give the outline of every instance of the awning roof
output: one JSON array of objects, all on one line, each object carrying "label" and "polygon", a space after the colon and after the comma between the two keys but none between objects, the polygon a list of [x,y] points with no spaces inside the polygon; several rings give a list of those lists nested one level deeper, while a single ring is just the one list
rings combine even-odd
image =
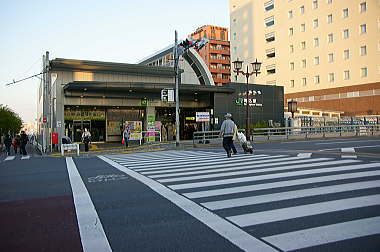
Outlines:
[{"label": "awning roof", "polygon": [[[96,91],[102,91],[106,90],[113,91],[125,91],[130,89],[142,91],[159,91],[166,88],[175,88],[174,83],[143,83],[121,82],[107,82],[85,81],[76,81],[67,84],[62,88],[66,91],[73,91],[78,90],[83,91],[83,89],[91,90]],[[180,84],[179,87],[180,91],[203,92],[228,93],[233,93],[236,89],[229,87],[204,85]]]}]

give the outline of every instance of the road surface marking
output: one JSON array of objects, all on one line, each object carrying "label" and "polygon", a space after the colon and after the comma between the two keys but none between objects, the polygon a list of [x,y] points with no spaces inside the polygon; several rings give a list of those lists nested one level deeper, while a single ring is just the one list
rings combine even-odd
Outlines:
[{"label": "road surface marking", "polygon": [[[317,161],[332,160],[327,158],[321,158],[321,160],[317,160],[309,159],[306,161],[311,162],[315,162],[310,164],[302,164],[285,166],[279,165],[275,163],[271,164],[271,166],[276,166],[272,168],[258,169],[254,169],[261,165],[245,167],[252,169],[248,170],[229,172],[225,172],[213,174],[199,175],[193,176],[181,177],[162,179],[157,180],[162,183],[174,182],[183,181],[187,181],[201,179],[214,178],[230,176],[245,175],[249,175],[258,174],[258,176],[261,172],[284,171],[294,169],[302,169],[306,168],[324,166],[334,164],[342,164],[342,162],[340,161],[321,162],[317,163]],[[209,170],[210,173],[214,170]]]},{"label": "road surface marking", "polygon": [[163,185],[132,170],[125,167],[103,156],[98,156],[102,160],[123,172],[148,186],[154,191],[158,193],[209,227],[220,235],[234,244],[244,251],[277,251],[276,249],[250,235],[241,229],[231,223],[211,212],[201,206],[169,189]]},{"label": "road surface marking", "polygon": [[307,189],[288,191],[284,192],[261,195],[248,197],[237,198],[225,200],[215,201],[202,203],[202,205],[212,210],[216,210],[237,207],[266,203],[299,198],[331,194],[342,192],[352,191],[373,188],[380,187],[380,180],[375,180],[371,181],[367,181],[363,182],[351,183],[320,187]]},{"label": "road surface marking", "polygon": [[363,219],[350,221],[341,223],[323,226],[286,233],[265,237],[263,239],[285,251],[295,250],[339,241],[373,235],[380,233],[380,217],[372,217]]},{"label": "road surface marking", "polygon": [[[225,185],[237,183],[258,181],[266,179],[285,178],[291,179],[292,177],[304,175],[321,174],[326,173],[341,172],[345,172],[351,170],[356,170],[360,169],[369,168],[380,167],[380,163],[371,163],[369,164],[363,164],[343,166],[337,167],[316,169],[300,171],[288,172],[264,175],[252,176],[247,177],[226,179],[207,181],[189,183],[181,184],[168,185],[168,187],[174,190],[185,189],[197,188],[213,186],[218,185]],[[355,160],[341,160],[339,161],[333,161],[337,164],[342,164],[346,161],[357,161]]]},{"label": "road surface marking", "polygon": [[9,156],[5,158],[4,161],[8,161],[16,159],[15,158],[15,156]]},{"label": "road surface marking", "polygon": [[[380,145],[370,145],[368,146],[359,146],[351,147],[352,148],[356,148],[354,149],[361,148],[365,148],[376,147],[380,147]],[[318,151],[321,151],[336,150],[342,149],[340,148],[332,148],[330,149],[322,149]]]},{"label": "road surface marking", "polygon": [[296,156],[306,158],[310,158],[312,155],[312,153],[300,153]]},{"label": "road surface marking", "polygon": [[161,161],[157,161],[152,164],[148,164],[140,163],[140,161],[135,161],[135,163],[130,164],[130,162],[118,162],[123,165],[126,164],[128,168],[140,171],[152,170],[163,169],[162,165],[169,166],[172,168],[176,168],[180,167],[183,168],[188,167],[192,167],[196,164],[222,164],[233,163],[237,161],[237,160],[241,160],[241,162],[248,162],[252,160],[263,159],[270,159],[270,157],[264,156],[254,156],[254,157],[246,155],[242,155],[239,157],[235,157],[232,159],[226,159],[224,154],[223,157],[216,158],[214,157],[210,157],[205,159],[197,158],[193,160],[191,159],[173,159],[169,160],[161,159]]},{"label": "road surface marking", "polygon": [[378,171],[372,171],[358,172],[346,174],[330,175],[324,175],[324,176],[301,179],[290,180],[278,182],[274,182],[254,185],[233,187],[229,188],[218,189],[198,191],[196,192],[184,193],[183,195],[189,198],[200,198],[233,194],[244,192],[250,192],[269,189],[294,186],[299,185],[304,185],[324,182],[333,181],[337,181],[346,179],[361,178],[375,176],[380,176],[380,170]]},{"label": "road surface marking", "polygon": [[[210,170],[204,170],[189,172],[167,173],[166,174],[152,175],[148,177],[153,178],[158,178],[171,177],[178,176],[191,175],[195,175],[207,173],[211,173],[222,172],[240,170],[257,169],[257,168],[274,166],[296,164],[313,162],[322,161],[326,161],[333,160],[330,158],[320,158],[316,159],[310,159],[282,162],[265,164],[259,165],[261,164],[255,165],[255,163],[261,163],[259,162],[252,162],[252,166],[251,164],[244,166],[240,166],[240,163],[237,167],[218,169],[214,169],[214,167],[213,166],[209,166]],[[267,169],[255,170],[256,172],[263,171],[272,171],[270,167]],[[141,173],[145,175],[148,174],[152,174],[152,172],[143,172]],[[280,170],[284,169],[285,168],[279,167],[276,168]],[[170,170],[167,170],[167,172],[170,172]]]},{"label": "road surface marking", "polygon": [[375,141],[376,142],[380,142],[380,140],[368,140],[364,139],[361,141],[341,141],[335,142],[319,143],[314,143],[317,145],[335,144],[347,143],[362,142],[371,142]]},{"label": "road surface marking", "polygon": [[71,156],[66,158],[67,169],[69,174],[69,178],[72,190],[74,202],[76,213],[80,234],[82,246],[84,251],[92,252],[93,251],[102,251],[106,252],[112,250],[109,243],[96,210],[91,199],[87,190],[83,182],[75,164]]},{"label": "road surface marking", "polygon": [[21,160],[30,159],[30,156],[28,154],[27,156],[23,156],[22,155]]},{"label": "road surface marking", "polygon": [[227,217],[227,219],[239,226],[244,227],[267,223],[287,220],[297,218],[333,212],[337,211],[341,211],[351,209],[371,206],[380,205],[380,194],[375,195],[343,199],[323,202],[292,207],[278,209],[260,212],[250,213]]},{"label": "road surface marking", "polygon": [[[350,153],[355,153],[355,148],[351,147],[347,148],[341,148],[341,152]],[[343,155],[340,157],[345,158],[357,158],[357,156],[355,155]]]}]

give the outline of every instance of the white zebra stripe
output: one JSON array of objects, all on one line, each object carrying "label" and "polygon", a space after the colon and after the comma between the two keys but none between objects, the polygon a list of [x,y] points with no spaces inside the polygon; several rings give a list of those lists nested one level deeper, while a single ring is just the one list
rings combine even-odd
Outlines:
[{"label": "white zebra stripe", "polygon": [[233,216],[227,217],[227,219],[241,227],[251,226],[261,224],[298,218],[337,211],[341,211],[351,209],[371,206],[380,205],[380,194],[375,195],[343,199],[323,202],[298,206],[259,212],[244,214]]},{"label": "white zebra stripe", "polygon": [[224,195],[233,194],[244,192],[251,192],[261,190],[293,186],[332,181],[337,181],[347,179],[360,178],[376,176],[380,176],[380,170],[374,171],[357,172],[346,174],[330,175],[326,175],[322,176],[303,179],[299,179],[277,182],[245,186],[232,187],[228,188],[209,190],[199,191],[195,192],[185,193],[183,195],[189,198],[200,198],[216,196]]},{"label": "white zebra stripe", "polygon": [[373,188],[380,187],[380,180],[369,181],[352,183],[343,184],[321,187],[306,189],[289,191],[248,197],[237,198],[225,200],[216,201],[201,203],[204,206],[212,210],[216,210],[258,204],[266,203],[285,200],[294,199],[313,196],[330,194],[349,191]]},{"label": "white zebra stripe", "polygon": [[[368,168],[380,167],[380,163],[370,163],[368,164],[364,164],[344,166],[331,168],[318,169],[302,171],[290,172],[275,174],[256,176],[245,177],[239,178],[225,179],[209,181],[198,182],[181,184],[169,185],[168,187],[174,190],[196,188],[205,187],[219,185],[224,185],[237,183],[246,182],[258,181],[268,179],[281,178],[297,176],[302,175],[308,175],[322,173],[326,173],[340,171],[347,171]],[[355,159],[350,161],[356,161]]]}]

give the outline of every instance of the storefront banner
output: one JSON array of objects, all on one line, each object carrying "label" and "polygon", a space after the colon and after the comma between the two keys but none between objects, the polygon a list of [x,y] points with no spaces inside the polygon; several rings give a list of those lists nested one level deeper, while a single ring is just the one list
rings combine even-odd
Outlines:
[{"label": "storefront banner", "polygon": [[129,129],[130,133],[130,137],[129,140],[136,140],[140,141],[142,138],[142,122],[140,121],[126,121],[125,123],[125,127]]}]

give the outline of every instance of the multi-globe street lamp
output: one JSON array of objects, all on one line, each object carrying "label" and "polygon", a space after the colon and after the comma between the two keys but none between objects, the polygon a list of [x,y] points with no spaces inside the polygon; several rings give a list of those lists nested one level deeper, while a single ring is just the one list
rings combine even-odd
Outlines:
[{"label": "multi-globe street lamp", "polygon": [[237,59],[237,60],[233,62],[234,66],[234,72],[238,74],[237,75],[241,74],[245,76],[246,76],[246,84],[247,82],[246,89],[246,130],[245,128],[246,133],[246,137],[249,141],[250,137],[249,122],[249,77],[254,74],[255,74],[256,78],[259,73],[260,75],[261,62],[258,62],[257,59],[252,64],[253,71],[249,73],[249,68],[247,64],[246,71],[247,72],[241,71],[242,67],[243,61],[239,61],[239,59]]}]

